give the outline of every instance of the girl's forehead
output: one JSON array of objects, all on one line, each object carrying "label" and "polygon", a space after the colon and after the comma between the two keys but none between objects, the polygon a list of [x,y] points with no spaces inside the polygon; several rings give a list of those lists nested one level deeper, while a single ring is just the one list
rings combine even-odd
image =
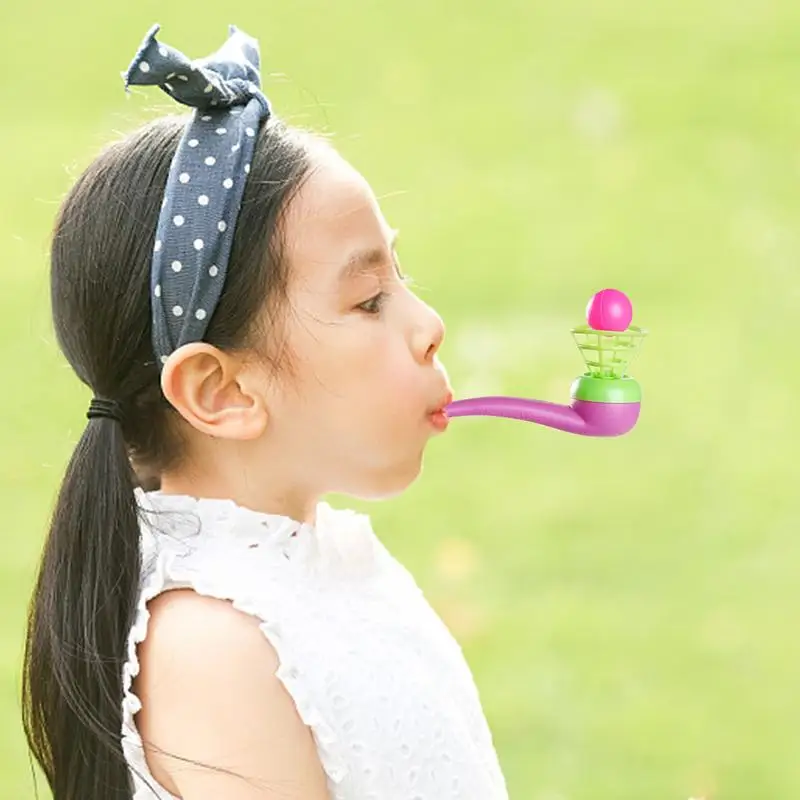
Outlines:
[{"label": "girl's forehead", "polygon": [[307,279],[334,281],[338,271],[355,252],[380,248],[388,249],[393,233],[382,214],[373,191],[362,175],[337,154],[325,154],[288,207],[284,231],[287,254],[294,274]]}]

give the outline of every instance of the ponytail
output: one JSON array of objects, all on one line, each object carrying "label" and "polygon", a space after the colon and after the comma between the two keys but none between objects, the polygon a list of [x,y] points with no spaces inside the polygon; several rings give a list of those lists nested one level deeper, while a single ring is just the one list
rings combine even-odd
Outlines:
[{"label": "ponytail", "polygon": [[[141,560],[135,488],[158,489],[163,474],[179,469],[186,457],[185,443],[160,386],[160,372],[153,352],[150,275],[155,233],[171,164],[186,125],[184,116],[157,119],[104,149],[79,177],[64,199],[55,225],[51,253],[51,297],[54,328],[60,348],[78,379],[97,396],[117,401],[124,423],[101,417],[90,419],[70,461],[57,499],[29,612],[22,681],[22,718],[30,750],[46,776],[55,800],[131,800],[132,788],[122,748],[123,668],[139,595]],[[279,229],[285,207],[313,169],[312,148],[319,141],[274,119],[261,128],[238,219],[224,291],[203,340],[223,350],[252,349],[274,367],[291,362],[277,326],[265,323],[264,308],[277,308],[288,292],[288,270]]]},{"label": "ponytail", "polygon": [[121,425],[109,418],[90,419],[70,460],[58,496],[44,550],[29,613],[23,672],[23,722],[28,744],[46,776],[55,800],[131,800],[128,774],[121,746],[122,706],[122,671],[126,656],[127,637],[135,611],[141,564],[137,510],[134,492],[135,475],[131,467]]}]

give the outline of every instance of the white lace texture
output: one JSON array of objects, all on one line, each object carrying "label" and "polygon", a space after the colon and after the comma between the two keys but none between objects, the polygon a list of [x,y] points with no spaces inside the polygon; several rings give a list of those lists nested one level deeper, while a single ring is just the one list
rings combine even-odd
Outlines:
[{"label": "white lace texture", "polygon": [[142,706],[131,687],[139,668],[136,646],[146,638],[149,615],[146,603],[162,591],[187,587],[208,596],[229,600],[236,608],[254,616],[280,659],[277,675],[293,699],[303,722],[311,729],[332,800],[508,800],[505,783],[473,678],[460,648],[407,571],[389,553],[374,534],[367,516],[318,504],[316,525],[303,525],[286,517],[253,512],[229,501],[200,499],[137,490],[137,502],[146,512],[141,519],[143,571],[137,614],[128,639],[128,659],[123,671],[123,750],[131,769],[134,800],[178,800],[157,783],[148,770],[134,716]]}]

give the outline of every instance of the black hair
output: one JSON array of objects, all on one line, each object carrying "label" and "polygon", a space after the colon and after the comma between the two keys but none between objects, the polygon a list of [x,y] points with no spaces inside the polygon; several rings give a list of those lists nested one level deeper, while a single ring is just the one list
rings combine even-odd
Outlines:
[{"label": "black hair", "polygon": [[[139,514],[133,488],[159,489],[159,475],[180,465],[186,453],[173,408],[164,397],[151,342],[150,261],[161,203],[171,161],[187,120],[180,116],[159,118],[107,147],[78,179],[65,198],[56,220],[51,249],[51,298],[54,327],[59,346],[80,380],[96,395],[116,401],[122,409],[122,423],[101,417],[88,421],[68,464],[54,507],[29,610],[22,683],[22,717],[28,745],[48,781],[54,800],[130,800],[132,791],[122,747],[122,673],[140,585]],[[312,170],[311,145],[317,138],[271,118],[261,128],[237,224],[223,293],[203,340],[223,350],[257,353],[277,375],[291,369],[291,356],[281,334],[281,311],[287,298],[288,274],[281,233],[283,215],[291,199]]]}]

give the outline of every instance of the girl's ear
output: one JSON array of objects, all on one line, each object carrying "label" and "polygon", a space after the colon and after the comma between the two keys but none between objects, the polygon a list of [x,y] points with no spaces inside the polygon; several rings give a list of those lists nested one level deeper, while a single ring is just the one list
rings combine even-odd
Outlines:
[{"label": "girl's ear", "polygon": [[161,378],[162,391],[169,402],[193,428],[216,439],[251,440],[262,436],[268,424],[268,413],[266,399],[258,390],[253,388],[254,382],[246,380],[246,373],[240,360],[204,342],[194,342],[180,347],[170,355],[163,367]]}]

